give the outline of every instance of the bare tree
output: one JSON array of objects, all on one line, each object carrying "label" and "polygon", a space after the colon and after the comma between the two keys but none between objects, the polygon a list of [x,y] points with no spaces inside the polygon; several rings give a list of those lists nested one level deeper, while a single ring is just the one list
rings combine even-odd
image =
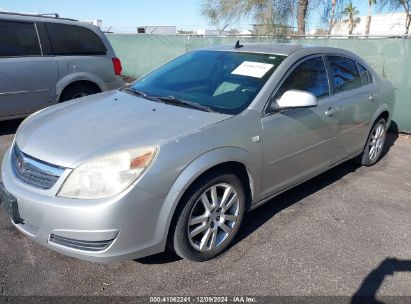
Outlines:
[{"label": "bare tree", "polygon": [[366,25],[365,34],[368,37],[370,29],[371,20],[372,16],[372,6],[376,4],[376,0],[368,0],[368,12]]},{"label": "bare tree", "polygon": [[331,13],[329,23],[329,27],[328,34],[331,34],[332,29],[335,24],[336,21],[335,16],[335,12],[337,4],[337,0],[331,0]]},{"label": "bare tree", "polygon": [[405,30],[405,35],[408,35],[410,26],[411,24],[411,14],[410,10],[411,4],[411,0],[383,0],[385,1],[380,1],[379,4],[380,9],[384,8],[388,8],[391,11],[398,11],[399,9],[403,9],[406,15]]},{"label": "bare tree", "polygon": [[316,7],[316,12],[321,14],[321,20],[324,26],[328,27],[327,35],[331,35],[332,30],[337,22],[337,20],[342,19],[343,12],[348,0],[317,0],[317,2],[312,2],[315,0],[311,0],[313,5],[312,6]]},{"label": "bare tree", "polygon": [[203,1],[201,9],[201,14],[207,18],[212,26],[214,27],[221,33],[231,24],[229,23],[235,22],[241,15],[241,4],[242,0],[206,0],[208,1]]},{"label": "bare tree", "polygon": [[298,31],[298,35],[305,35],[305,31],[306,19],[308,4],[308,0],[298,0],[298,4],[297,21]]},{"label": "bare tree", "polygon": [[247,10],[251,13],[254,19],[259,25],[262,30],[261,32],[271,37],[276,37],[284,35],[284,28],[288,23],[293,16],[293,0],[247,0],[244,2],[248,2]]},{"label": "bare tree", "polygon": [[213,26],[219,29],[226,28],[229,24],[237,21],[243,17],[252,17],[259,27],[263,28],[263,32],[270,36],[276,36],[276,29],[278,25],[285,26],[294,14],[293,5],[295,0],[203,0],[201,13],[208,19]]}]

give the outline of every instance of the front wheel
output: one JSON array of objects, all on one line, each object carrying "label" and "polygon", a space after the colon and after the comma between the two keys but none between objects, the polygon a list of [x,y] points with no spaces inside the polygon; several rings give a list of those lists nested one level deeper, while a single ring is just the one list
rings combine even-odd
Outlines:
[{"label": "front wheel", "polygon": [[385,119],[382,118],[376,122],[371,130],[363,153],[360,157],[360,163],[365,166],[372,166],[378,161],[381,156],[384,146],[386,137],[387,129],[386,123]]},{"label": "front wheel", "polygon": [[242,183],[236,175],[228,173],[226,174],[217,174],[207,175],[195,184],[186,196],[182,206],[177,212],[177,219],[175,227],[172,233],[171,246],[178,255],[183,258],[195,261],[203,261],[208,260],[220,254],[231,244],[239,229],[244,215],[246,203],[246,198]]}]

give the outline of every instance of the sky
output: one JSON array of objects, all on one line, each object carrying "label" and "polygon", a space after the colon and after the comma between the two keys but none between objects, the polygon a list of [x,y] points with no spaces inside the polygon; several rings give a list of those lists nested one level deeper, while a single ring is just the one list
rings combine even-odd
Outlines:
[{"label": "sky", "polygon": [[[103,29],[110,27],[116,32],[136,32],[136,26],[153,25],[175,25],[179,29],[189,30],[196,29],[212,28],[204,17],[200,13],[202,0],[0,0],[0,9],[10,11],[32,13],[59,13],[61,17],[66,17],[81,20],[88,20],[99,19],[103,20]],[[363,0],[353,0],[353,4],[359,9],[361,15],[367,14],[367,1]],[[250,28],[249,24],[253,22],[249,19],[244,19],[231,27],[242,30]]]}]

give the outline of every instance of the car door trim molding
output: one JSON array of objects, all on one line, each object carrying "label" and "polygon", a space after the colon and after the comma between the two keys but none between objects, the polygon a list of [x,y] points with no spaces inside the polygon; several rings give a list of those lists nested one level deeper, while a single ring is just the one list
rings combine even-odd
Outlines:
[{"label": "car door trim molding", "polygon": [[39,89],[41,90],[24,91],[5,92],[1,92],[0,95],[0,96],[4,96],[13,95],[22,94],[35,93],[46,92],[50,90],[48,89]]},{"label": "car door trim molding", "polygon": [[41,56],[43,56],[44,53],[43,52],[42,42],[41,42],[38,29],[37,27],[37,23],[36,22],[32,23],[34,24],[34,26],[36,33],[37,40],[39,45],[40,49]]}]

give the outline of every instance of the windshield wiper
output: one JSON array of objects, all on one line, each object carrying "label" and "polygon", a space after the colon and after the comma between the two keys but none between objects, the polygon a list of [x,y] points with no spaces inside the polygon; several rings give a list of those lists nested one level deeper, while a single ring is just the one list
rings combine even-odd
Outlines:
[{"label": "windshield wiper", "polygon": [[131,87],[126,87],[122,89],[133,94],[134,95],[145,98],[146,99],[153,101],[157,101],[157,98],[149,95],[142,91],[132,89]]},{"label": "windshield wiper", "polygon": [[163,102],[167,104],[179,105],[204,111],[209,112],[216,112],[215,110],[210,107],[193,102],[192,102],[185,100],[172,96],[151,96],[154,98]]},{"label": "windshield wiper", "polygon": [[139,96],[152,101],[161,102],[168,104],[178,105],[182,106],[196,109],[208,112],[216,112],[215,110],[210,107],[196,103],[181,99],[178,98],[173,96],[154,96],[146,94],[145,92],[133,89],[130,87],[126,87],[122,89],[126,91],[132,93],[134,95]]},{"label": "windshield wiper", "polygon": [[123,90],[125,90],[125,91],[133,93],[134,95],[143,96],[141,97],[146,97],[147,95],[147,94],[141,91],[135,90],[130,87],[124,87]]}]

